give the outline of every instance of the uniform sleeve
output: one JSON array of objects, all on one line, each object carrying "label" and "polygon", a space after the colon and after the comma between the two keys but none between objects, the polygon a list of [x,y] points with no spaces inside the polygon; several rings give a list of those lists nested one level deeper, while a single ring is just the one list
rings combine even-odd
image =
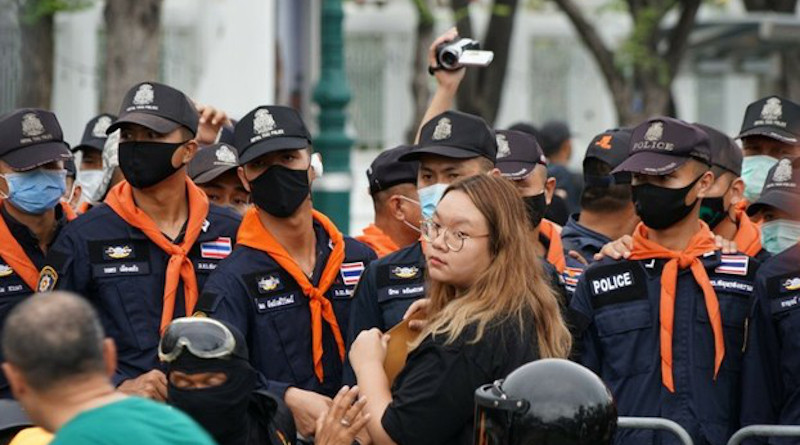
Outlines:
[{"label": "uniform sleeve", "polygon": [[742,403],[741,422],[743,426],[755,424],[772,424],[777,423],[783,397],[780,371],[781,365],[778,347],[779,343],[778,336],[772,322],[770,300],[764,278],[760,277],[757,281],[754,293],[754,300],[750,317],[748,321],[748,328],[745,351],[742,366]]},{"label": "uniform sleeve", "polygon": [[438,347],[428,347],[407,364],[401,384],[393,389],[392,394],[393,399],[383,414],[382,425],[389,436],[398,444],[445,443],[460,435],[469,424],[473,414],[475,389],[492,380],[491,376],[486,372],[466,354],[461,351]]},{"label": "uniform sleeve", "polygon": [[351,304],[348,330],[346,334],[346,346],[347,352],[345,356],[345,363],[343,369],[343,384],[351,385],[355,383],[355,375],[349,362],[349,349],[355,339],[361,331],[370,329],[376,327],[383,331],[385,330],[379,305],[377,299],[377,283],[375,265],[371,264],[366,269],[354,292],[353,299]]},{"label": "uniform sleeve", "polygon": [[69,291],[85,297],[90,297],[89,288],[92,276],[91,265],[85,243],[83,243],[70,231],[65,230],[56,240],[51,247],[46,258],[46,265],[51,267],[57,272],[57,279],[51,285],[43,288]]},{"label": "uniform sleeve", "polygon": [[601,369],[600,349],[598,345],[596,330],[593,323],[594,311],[590,298],[591,298],[584,274],[579,280],[571,300],[570,308],[568,312],[568,323],[574,338],[573,349],[573,356],[577,361],[593,371],[599,374]]}]

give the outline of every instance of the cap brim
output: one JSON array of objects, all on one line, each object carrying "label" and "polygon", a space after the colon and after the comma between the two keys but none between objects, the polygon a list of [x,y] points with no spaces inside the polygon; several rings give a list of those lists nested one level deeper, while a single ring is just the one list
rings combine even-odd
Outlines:
[{"label": "cap brim", "polygon": [[85,143],[74,147],[73,146],[71,150],[73,153],[84,149],[90,149],[97,150],[102,152],[105,144],[105,140],[98,140],[96,141],[88,141]]},{"label": "cap brim", "polygon": [[772,191],[763,193],[759,199],[748,207],[746,212],[751,217],[767,207],[773,207],[788,213],[794,217],[800,218],[800,204],[797,194],[784,191]]},{"label": "cap brim", "polygon": [[740,139],[750,136],[761,136],[777,140],[784,143],[791,144],[795,144],[799,141],[797,137],[791,133],[772,127],[767,127],[764,126],[760,127],[755,127],[742,132],[735,138]]},{"label": "cap brim", "polygon": [[215,179],[225,173],[232,170],[238,168],[234,166],[218,166],[204,172],[196,176],[191,178],[194,183],[202,185],[207,183]]},{"label": "cap brim", "polygon": [[180,126],[181,124],[160,116],[143,112],[133,112],[125,114],[118,119],[107,129],[106,134],[110,134],[125,124],[135,124],[140,125],[162,134],[170,133]]},{"label": "cap brim", "polygon": [[507,162],[497,162],[496,167],[504,177],[514,180],[520,180],[525,178],[533,172],[537,164],[538,163],[533,163],[517,161],[511,161]]},{"label": "cap brim", "polygon": [[306,139],[301,137],[274,137],[257,142],[244,149],[239,155],[239,164],[243,165],[248,163],[259,157],[269,153],[284,150],[293,150],[302,149],[310,146],[310,142]]},{"label": "cap brim", "polygon": [[404,162],[413,161],[419,161],[421,157],[428,154],[457,159],[467,159],[481,157],[482,155],[473,151],[451,146],[443,146],[430,146],[418,147],[400,157],[399,160]]},{"label": "cap brim", "polygon": [[627,172],[640,174],[660,176],[669,174],[677,170],[691,158],[651,152],[642,151],[633,154],[610,173],[614,175]]},{"label": "cap brim", "polygon": [[63,142],[48,142],[21,148],[6,154],[2,158],[12,169],[20,171],[30,170],[51,162],[68,160],[73,157],[67,144]]}]

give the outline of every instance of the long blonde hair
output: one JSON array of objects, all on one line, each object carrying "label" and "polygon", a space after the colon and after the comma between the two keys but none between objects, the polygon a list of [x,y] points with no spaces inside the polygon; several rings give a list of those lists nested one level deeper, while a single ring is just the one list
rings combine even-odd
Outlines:
[{"label": "long blonde hair", "polygon": [[466,194],[486,219],[489,227],[489,247],[492,260],[488,268],[481,272],[472,286],[459,294],[454,286],[433,280],[428,277],[428,296],[431,302],[428,312],[428,324],[412,347],[416,347],[422,339],[429,335],[445,337],[445,343],[452,343],[459,337],[467,326],[476,324],[476,337],[468,340],[475,343],[481,340],[488,324],[514,317],[520,325],[520,332],[531,333],[529,315],[533,314],[540,358],[566,358],[570,351],[572,340],[561,314],[557,295],[552,288],[542,266],[542,260],[536,255],[523,201],[515,188],[506,179],[487,175],[478,175],[454,182],[445,192],[460,191]]}]

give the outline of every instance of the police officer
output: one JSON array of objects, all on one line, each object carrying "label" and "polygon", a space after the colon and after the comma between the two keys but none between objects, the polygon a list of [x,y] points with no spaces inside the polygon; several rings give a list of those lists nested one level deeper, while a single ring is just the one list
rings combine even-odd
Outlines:
[{"label": "police officer", "polygon": [[408,146],[399,146],[382,152],[377,156],[366,172],[375,213],[375,222],[369,225],[357,239],[372,248],[380,258],[412,244],[419,239],[420,206],[416,187],[418,162],[400,162],[399,158],[413,148]]},{"label": "police officer", "polygon": [[744,155],[742,170],[742,177],[746,185],[744,197],[750,202],[754,202],[758,199],[766,178],[766,173],[781,157],[800,157],[800,105],[782,97],[773,95],[758,100],[752,103],[747,107],[740,133],[736,139],[741,139]]},{"label": "police officer", "polygon": [[[755,290],[755,297],[763,313],[767,314],[764,322],[767,326],[766,331],[755,330],[756,335],[751,336],[743,374],[744,379],[759,379],[763,374],[767,383],[764,387],[744,387],[745,395],[759,403],[743,404],[742,420],[746,424],[780,423],[786,425],[797,425],[800,421],[800,356],[798,352],[797,327],[800,322],[800,212],[800,161],[784,158],[769,171],[763,193],[758,201],[752,205],[748,212],[760,213],[763,218],[762,232],[765,246],[774,256],[765,261],[759,270]],[[794,440],[778,443],[798,443]]]},{"label": "police officer", "polygon": [[[0,328],[13,307],[36,290],[39,271],[45,264],[45,256],[65,222],[66,216],[60,203],[66,191],[66,173],[64,163],[72,157],[67,144],[63,140],[62,131],[55,114],[39,109],[19,109],[0,118],[0,247]],[[0,397],[6,398],[11,397],[5,375],[0,375]]]},{"label": "police officer", "polygon": [[768,252],[762,248],[759,230],[756,224],[751,221],[746,212],[747,203],[744,198],[745,184],[741,177],[743,156],[742,151],[733,140],[721,132],[711,127],[700,124],[695,124],[709,136],[712,161],[711,169],[715,176],[715,181],[708,194],[702,201],[700,215],[701,219],[707,223],[714,233],[725,239],[735,242],[738,250],[752,257],[762,260],[769,256]]},{"label": "police officer", "polygon": [[[561,233],[561,237],[565,252],[574,251],[589,264],[594,262],[593,256],[606,244],[625,235],[631,234],[639,219],[635,213],[631,197],[630,174],[626,173],[612,175],[611,171],[619,165],[627,158],[630,141],[631,129],[623,128],[608,130],[595,136],[587,148],[583,163],[583,175],[584,187],[581,194],[581,212],[571,215]],[[568,286],[574,286],[584,267],[578,269],[568,268],[564,278]]]},{"label": "police officer", "polygon": [[66,172],[66,176],[65,180],[66,184],[66,189],[62,198],[60,205],[68,221],[70,221],[76,218],[77,214],[75,210],[82,194],[82,186],[76,181],[77,173],[76,165],[73,159],[64,161],[64,167]]},{"label": "police officer", "polygon": [[94,117],[86,124],[80,144],[72,148],[73,153],[80,153],[80,160],[78,182],[82,190],[82,196],[77,210],[79,214],[85,213],[91,206],[92,198],[97,195],[103,178],[102,159],[103,150],[108,137],[106,132],[117,117],[113,115],[104,113]]},{"label": "police officer", "polygon": [[228,207],[243,216],[249,205],[249,194],[243,185],[237,173],[238,163],[238,157],[237,150],[231,144],[219,143],[200,149],[196,155],[189,163],[187,167],[187,173],[194,183],[206,193],[210,202],[223,207]]},{"label": "police officer", "polygon": [[[445,111],[422,126],[419,145],[408,153],[400,157],[400,161],[419,161],[417,184],[423,219],[430,218],[444,191],[450,183],[462,178],[491,172],[494,168],[494,159],[496,152],[496,142],[492,131],[480,117],[454,111]],[[348,334],[348,346],[361,331],[376,328],[385,331],[399,323],[412,303],[425,295],[424,277],[425,273],[425,262],[420,241],[384,257],[370,265],[355,293]]]},{"label": "police officer", "polygon": [[[642,221],[634,231],[634,245],[630,256],[621,261],[605,259],[590,266],[580,279],[571,304],[582,343],[581,362],[603,378],[614,394],[621,415],[664,417],[675,421],[688,431],[696,443],[724,444],[739,425],[738,409],[740,405],[742,350],[758,262],[743,254],[723,255],[717,248],[707,224],[699,220],[700,203],[714,182],[708,136],[695,126],[667,117],[652,118],[632,130],[630,157],[613,171],[632,173],[632,193],[636,211]],[[620,431],[616,443],[652,443],[658,440],[653,431]],[[764,383],[753,379],[745,384],[757,386]]]},{"label": "police officer", "polygon": [[61,233],[48,256],[49,267],[43,268],[39,283],[40,290],[59,288],[85,295],[98,311],[107,333],[116,341],[119,364],[112,381],[121,391],[164,400],[167,380],[159,368],[157,349],[160,333],[173,318],[193,313],[196,301],[209,273],[231,252],[239,221],[238,215],[209,203],[204,193],[186,177],[185,165],[195,153],[198,144],[193,140],[198,128],[198,114],[194,106],[182,92],[152,81],[135,85],[124,98],[119,119],[109,127],[108,133],[120,129],[119,164],[126,179],[109,191],[105,202],[75,221]]},{"label": "police officer", "polygon": [[542,359],[523,365],[512,372],[504,379],[478,388],[475,393],[475,428],[474,443],[489,445],[611,445],[617,426],[617,409],[609,390],[598,376],[578,364],[562,359]]},{"label": "police officer", "polygon": [[313,435],[316,421],[326,410],[341,385],[342,370],[349,311],[354,289],[364,269],[375,257],[374,252],[363,244],[342,234],[327,217],[313,209],[310,193],[315,174],[311,166],[311,138],[299,114],[291,108],[276,106],[259,106],[236,124],[236,146],[240,148],[239,175],[251,195],[254,206],[246,212],[237,237],[238,248],[210,277],[197,308],[202,312],[228,322],[240,330],[247,337],[252,365],[267,378],[267,390],[282,398],[292,411],[300,434],[306,437]]},{"label": "police officer", "polygon": [[547,159],[548,176],[555,178],[557,186],[555,196],[562,201],[558,205],[548,209],[545,217],[561,225],[565,224],[569,215],[580,211],[580,193],[583,186],[580,175],[571,171],[567,166],[572,155],[571,131],[567,123],[562,121],[549,121],[542,125],[537,138]]},{"label": "police officer", "polygon": [[[549,204],[553,198],[557,183],[555,178],[547,178],[547,161],[536,139],[527,133],[510,130],[496,130],[496,139],[498,147],[496,165],[502,176],[512,181],[524,200],[532,229],[534,248],[539,256],[545,259],[555,287],[561,287],[562,277],[568,272],[567,268],[580,270],[583,265],[578,259],[565,255],[560,235],[561,227],[544,217]],[[573,288],[567,288],[570,293]]]}]

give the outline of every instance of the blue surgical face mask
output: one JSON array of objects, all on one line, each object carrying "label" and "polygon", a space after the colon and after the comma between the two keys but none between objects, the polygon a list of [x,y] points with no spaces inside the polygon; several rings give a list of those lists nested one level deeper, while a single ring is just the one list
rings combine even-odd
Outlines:
[{"label": "blue surgical face mask", "polygon": [[800,242],[800,221],[796,221],[781,219],[763,223],[761,227],[762,247],[772,254],[775,255],[787,249]]},{"label": "blue surgical face mask", "polygon": [[8,193],[6,197],[13,206],[29,214],[41,214],[55,207],[59,202],[66,191],[66,170],[55,170],[38,169],[30,171],[10,173],[3,175],[8,185]]},{"label": "blue surgical face mask", "polygon": [[420,200],[421,210],[423,219],[429,219],[432,217],[435,210],[445,191],[448,187],[448,184],[437,183],[417,190],[418,192]]},{"label": "blue surgical face mask", "polygon": [[747,156],[743,158],[742,171],[741,177],[745,183],[744,197],[751,203],[756,202],[760,196],[769,171],[778,161],[777,159],[766,155],[759,155],[755,156]]}]

